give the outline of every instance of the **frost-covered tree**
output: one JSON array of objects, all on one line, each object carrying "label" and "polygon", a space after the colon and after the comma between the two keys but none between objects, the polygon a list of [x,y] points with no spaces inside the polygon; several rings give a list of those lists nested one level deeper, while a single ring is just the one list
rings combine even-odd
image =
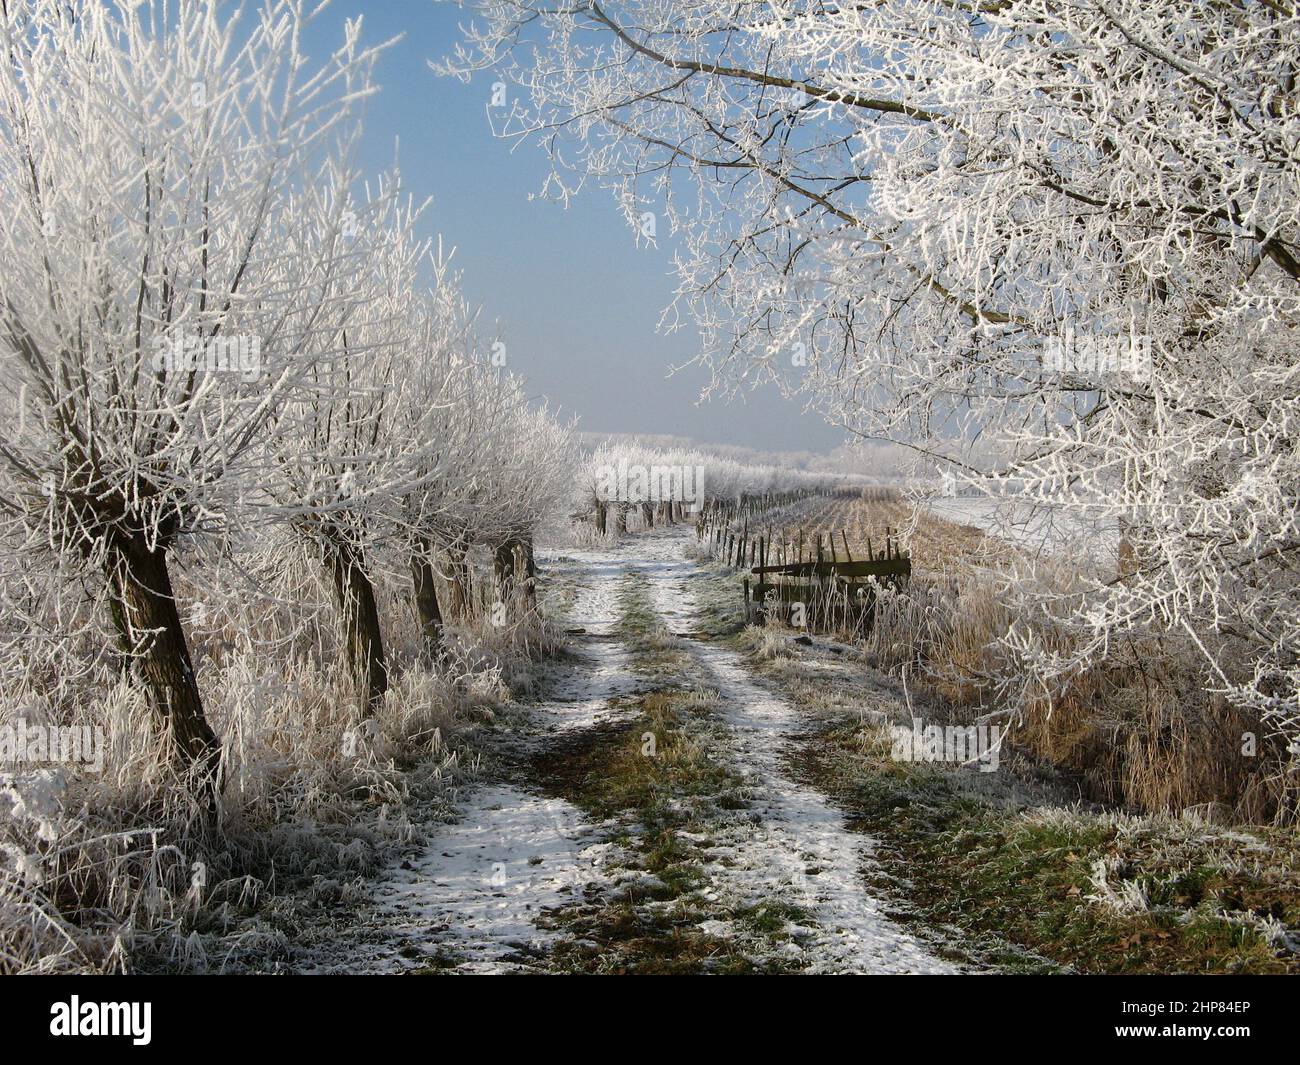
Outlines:
[{"label": "frost-covered tree", "polygon": [[[473,467],[480,448],[472,427],[478,373],[473,360],[475,314],[461,292],[458,278],[451,272],[451,257],[439,252],[433,262],[435,282],[423,304],[403,372],[408,377],[398,418],[403,434],[435,442],[434,448],[424,450],[418,476],[401,497],[401,526],[413,584],[414,601],[426,654],[435,657],[441,648],[446,614],[462,618],[468,611],[469,585],[464,551],[468,543],[463,526],[467,497],[473,493]],[[444,604],[438,594],[439,573],[452,593],[452,602]]]},{"label": "frost-covered tree", "polygon": [[460,75],[491,67],[519,87],[497,119],[502,135],[537,138],[555,162],[547,191],[565,198],[585,179],[613,187],[629,220],[653,210],[678,234],[680,294],[705,332],[704,360],[720,393],[773,379],[852,432],[921,449],[970,480],[1013,488],[1022,503],[1068,509],[1123,533],[1120,563],[1069,603],[1025,603],[1066,614],[1078,638],[1065,658],[1040,655],[1045,673],[1069,672],[1135,628],[1182,632],[1205,653],[1217,686],[1294,738],[1300,737],[1300,584],[1297,580],[1300,366],[1295,354],[1300,292],[1300,201],[1298,181],[1300,18],[1291,5],[1264,0],[1004,0],[885,0],[871,4],[773,0],[742,5],[714,0],[542,3],[484,0],[459,52],[440,66]]},{"label": "frost-covered tree", "polygon": [[[432,415],[441,398],[427,389],[432,377],[415,371],[416,343],[423,325],[423,307],[417,294],[421,267],[429,247],[413,233],[419,212],[399,202],[396,177],[382,181],[374,198],[367,204],[351,204],[340,213],[335,202],[348,196],[338,181],[317,182],[323,191],[314,208],[325,218],[344,217],[344,229],[323,228],[324,240],[284,248],[294,265],[347,256],[363,267],[350,273],[345,297],[351,312],[336,321],[334,333],[315,333],[315,361],[308,382],[281,407],[267,435],[265,469],[256,475],[275,512],[281,513],[325,569],[342,623],[343,647],[367,712],[376,710],[388,689],[388,668],[373,577],[374,549],[391,537],[403,518],[402,502],[437,472],[439,443]],[[311,306],[335,297],[323,290]],[[298,284],[292,269],[285,286]]]},{"label": "frost-covered tree", "polygon": [[[433,259],[435,282],[424,305],[419,331],[406,360],[403,417],[409,435],[426,441],[421,477],[403,497],[402,529],[408,543],[417,610],[429,651],[437,650],[445,620],[437,592],[440,577],[450,594],[445,614],[462,621],[472,613],[472,548],[483,547],[493,554],[499,588],[508,594],[515,584],[517,568],[531,574],[533,530],[558,507],[571,478],[569,427],[558,422],[546,406],[530,401],[522,381],[502,366],[505,343],[500,337],[485,337],[478,327],[479,313],[463,296],[449,256],[440,251]],[[522,587],[531,596],[531,580]]]},{"label": "frost-covered tree", "polygon": [[448,529],[452,534],[453,564],[465,545],[482,545],[492,554],[497,596],[502,603],[512,598],[522,571],[527,575],[521,589],[531,596],[533,563],[532,546],[535,529],[561,505],[569,490],[572,475],[571,428],[558,422],[546,407],[531,402],[522,380],[489,362],[477,364],[472,390],[466,397],[468,439],[466,446],[472,465],[455,519]]},{"label": "frost-covered tree", "polygon": [[[171,550],[188,531],[220,522],[232,480],[286,400],[308,386],[325,345],[347,319],[355,258],[328,250],[322,235],[345,226],[342,199],[335,214],[299,210],[325,158],[345,171],[357,103],[370,92],[374,51],[359,46],[359,25],[350,25],[338,52],[313,66],[299,50],[308,15],[296,0],[264,0],[236,18],[215,0],[113,4],[95,0],[34,0],[0,10],[0,386],[6,402],[0,457],[0,510],[5,545],[37,563],[43,552],[98,578],[122,643],[184,762],[209,768],[220,748],[207,722],[169,572]],[[286,261],[294,247],[323,249],[311,262]]]},{"label": "frost-covered tree", "polygon": [[508,604],[519,591],[530,608],[535,606],[534,540],[537,528],[561,506],[570,486],[574,457],[571,445],[572,426],[559,422],[547,406],[531,404],[520,381],[513,378],[500,378],[497,383],[503,405],[504,439],[506,446],[486,471],[496,504],[486,516],[480,533],[493,549],[498,598]]}]

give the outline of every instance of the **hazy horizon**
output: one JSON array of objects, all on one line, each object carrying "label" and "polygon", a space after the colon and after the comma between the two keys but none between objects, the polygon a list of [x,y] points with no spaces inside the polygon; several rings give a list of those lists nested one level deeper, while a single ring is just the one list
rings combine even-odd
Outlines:
[{"label": "hazy horizon", "polygon": [[828,452],[844,441],[844,435],[768,387],[745,395],[742,402],[697,404],[707,373],[695,366],[669,377],[670,367],[687,363],[698,351],[692,325],[668,335],[657,330],[660,314],[673,298],[672,238],[661,231],[657,248],[638,247],[608,191],[586,188],[568,207],[536,199],[549,165],[534,144],[512,145],[492,136],[487,109],[491,81],[481,77],[468,84],[436,75],[427,64],[453,48],[468,12],[429,0],[382,4],[337,0],[320,15],[303,47],[317,60],[340,43],[345,19],[363,16],[363,42],[373,44],[404,34],[380,59],[375,76],[383,90],[366,107],[363,165],[370,174],[390,167],[397,141],[403,182],[416,201],[433,197],[420,229],[453,247],[467,297],[482,306],[485,322],[499,322],[507,345],[509,368],[528,379],[530,395],[545,395],[563,414],[579,416],[581,431],[680,435],[702,443],[737,444],[762,450]]}]

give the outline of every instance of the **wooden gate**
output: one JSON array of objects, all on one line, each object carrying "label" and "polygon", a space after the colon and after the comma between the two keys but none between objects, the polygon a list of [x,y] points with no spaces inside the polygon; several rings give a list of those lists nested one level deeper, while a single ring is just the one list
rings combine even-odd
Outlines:
[{"label": "wooden gate", "polygon": [[744,579],[747,620],[761,623],[771,618],[781,618],[796,627],[822,631],[842,631],[851,635],[863,635],[870,631],[874,618],[877,591],[881,588],[900,590],[911,575],[911,559],[887,538],[884,550],[877,556],[862,560],[807,560],[775,565],[755,565],[750,572],[756,580]]}]

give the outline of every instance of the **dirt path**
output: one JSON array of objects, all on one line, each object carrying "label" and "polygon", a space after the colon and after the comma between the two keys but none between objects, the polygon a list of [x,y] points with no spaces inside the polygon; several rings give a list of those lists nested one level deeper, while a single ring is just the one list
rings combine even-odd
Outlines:
[{"label": "dirt path", "polygon": [[[304,971],[389,973],[432,968],[470,973],[504,973],[541,970],[558,935],[537,926],[538,916],[605,882],[601,867],[610,844],[603,842],[603,826],[592,824],[569,802],[532,793],[511,780],[474,785],[457,801],[457,821],[431,829],[432,839],[421,854],[394,867],[381,877],[359,924],[341,942],[331,943],[301,967]],[[521,756],[559,735],[600,725],[618,718],[610,700],[635,686],[627,674],[627,651],[613,635],[617,620],[616,588],[625,566],[611,555],[573,552],[564,562],[581,581],[569,621],[580,632],[575,659],[552,686],[551,699],[530,709],[539,733],[519,739],[512,753]]]},{"label": "dirt path", "polygon": [[[720,837],[713,848],[711,871],[723,889],[753,900],[776,895],[815,917],[815,930],[800,943],[812,972],[899,973],[942,973],[954,968],[928,951],[883,914],[880,902],[864,890],[862,871],[870,861],[871,839],[847,828],[843,815],[818,793],[794,780],[783,765],[785,749],[797,739],[802,727],[797,710],[753,681],[740,653],[692,637],[692,651],[722,695],[721,713],[730,731],[730,758],[748,783],[751,805],[760,817],[749,826]],[[693,586],[701,573],[695,564],[680,559],[680,543],[676,555],[648,565],[656,609],[673,631],[687,635],[694,630],[700,609]],[[672,551],[673,540],[662,540],[657,547]]]},{"label": "dirt path", "polygon": [[[739,653],[691,635],[700,623],[696,589],[702,570],[682,556],[688,534],[680,531],[629,539],[620,551],[568,551],[550,564],[568,569],[580,586],[568,623],[575,631],[576,659],[545,702],[530,709],[537,731],[517,743],[520,754],[533,754],[618,724],[630,696],[646,693],[653,681],[632,671],[629,650],[619,636],[619,585],[632,579],[646,582],[653,609],[671,633],[681,635],[701,683],[718,689],[716,756],[742,781],[745,815],[720,818],[699,836],[699,899],[718,913],[699,925],[724,938],[736,934],[731,914],[772,903],[802,915],[798,931],[783,946],[799,971],[883,973],[953,971],[951,967],[888,919],[862,882],[873,841],[847,827],[843,817],[823,796],[794,780],[784,767],[784,751],[800,737],[801,725],[796,707],[755,683]],[[549,911],[604,896],[623,879],[615,825],[592,822],[572,803],[536,793],[525,781],[506,779],[486,782],[463,796],[456,823],[436,828],[427,849],[380,879],[361,925],[345,946],[309,967],[314,971],[390,972],[434,968],[468,972],[550,971],[549,959],[564,936],[543,918]]]}]

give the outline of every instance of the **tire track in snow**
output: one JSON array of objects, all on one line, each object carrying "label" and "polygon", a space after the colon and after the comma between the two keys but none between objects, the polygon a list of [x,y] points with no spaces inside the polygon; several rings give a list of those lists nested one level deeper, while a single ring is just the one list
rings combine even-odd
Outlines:
[{"label": "tire track in snow", "polygon": [[630,654],[615,634],[620,618],[618,595],[620,583],[631,567],[629,559],[615,552],[584,550],[566,552],[550,562],[555,569],[571,569],[580,575],[579,591],[567,618],[570,628],[582,630],[577,665],[569,678],[551,687],[551,695],[546,704],[532,708],[537,718],[553,733],[578,731],[617,720],[627,712],[609,705],[613,698],[638,690],[642,683],[630,671]]},{"label": "tire track in snow", "polygon": [[423,853],[392,870],[375,889],[367,930],[348,957],[318,971],[384,973],[438,965],[466,973],[512,973],[545,969],[548,952],[560,935],[537,925],[544,912],[578,898],[588,885],[604,882],[602,866],[611,844],[600,841],[601,826],[588,823],[576,808],[561,800],[543,798],[508,784],[477,787],[459,809],[459,819],[431,839]]},{"label": "tire track in snow", "polygon": [[[803,726],[796,708],[754,682],[740,653],[691,638],[686,644],[722,693],[720,716],[730,730],[732,767],[748,781],[750,806],[762,820],[756,824],[742,822],[715,835],[708,872],[716,884],[750,902],[768,899],[795,905],[814,916],[818,929],[800,943],[811,972],[900,973],[952,973],[959,968],[935,956],[884,914],[881,900],[869,895],[861,872],[869,863],[873,840],[847,828],[843,815],[818,792],[794,780],[782,763],[782,750],[793,742]],[[637,568],[650,580],[654,607],[673,633],[684,633],[696,623],[699,606],[690,582],[700,575],[697,565],[680,557],[681,538],[654,541],[653,556]]]},{"label": "tire track in snow", "polygon": [[[389,869],[373,889],[370,908],[360,925],[301,970],[316,972],[390,973],[437,966],[465,973],[507,973],[545,970],[548,952],[563,935],[537,925],[546,911],[579,899],[585,890],[608,883],[603,867],[612,844],[601,841],[604,826],[589,822],[580,810],[564,800],[541,796],[504,782],[472,786],[457,805],[457,820],[435,829],[422,853]],[[629,653],[614,636],[619,617],[616,593],[629,561],[611,552],[569,551],[551,563],[577,572],[581,583],[568,622],[586,632],[564,679],[555,684],[549,701],[528,709],[543,732],[519,744],[515,753],[544,746],[555,737],[616,720],[625,712],[609,706],[610,699],[636,689],[640,682],[628,671]]]}]

